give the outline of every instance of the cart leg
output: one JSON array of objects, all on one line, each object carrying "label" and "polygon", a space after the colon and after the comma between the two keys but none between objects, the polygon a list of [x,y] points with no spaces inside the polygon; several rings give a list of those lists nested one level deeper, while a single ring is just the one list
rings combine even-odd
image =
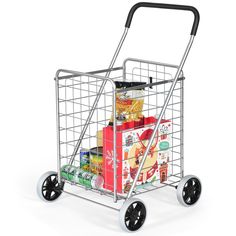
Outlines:
[{"label": "cart leg", "polygon": [[58,182],[60,186],[61,184],[61,169],[60,146],[60,125],[59,108],[59,88],[58,75],[56,75],[55,81],[55,85],[56,101],[56,122],[57,138],[57,168]]},{"label": "cart leg", "polygon": [[[69,163],[71,166],[74,161],[76,155],[78,151],[82,141],[92,117],[98,103],[102,93],[106,84],[106,80],[104,80],[100,88],[97,96],[94,102],[88,117],[86,121],[84,126],[74,150]],[[124,42],[128,32],[128,28],[125,28],[124,32],[119,43],[114,55],[108,69],[109,69],[113,68],[122,46]],[[105,76],[105,78],[109,77],[111,71],[108,71]]]},{"label": "cart leg", "polygon": [[180,152],[180,159],[181,157],[180,164],[180,170],[181,178],[185,177],[184,176],[184,102],[183,104],[184,98],[184,81],[181,81],[180,86],[181,84],[181,92],[180,97],[181,101],[180,116],[181,117],[180,124],[180,131],[181,129],[180,136],[181,141]]}]

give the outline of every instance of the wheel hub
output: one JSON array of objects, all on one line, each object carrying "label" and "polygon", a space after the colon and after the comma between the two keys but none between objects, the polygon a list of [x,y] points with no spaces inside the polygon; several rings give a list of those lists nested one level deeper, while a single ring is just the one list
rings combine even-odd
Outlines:
[{"label": "wheel hub", "polygon": [[191,205],[193,204],[199,199],[201,191],[201,185],[199,181],[195,178],[190,178],[186,183],[185,187],[183,189],[183,197],[184,201],[187,205]]},{"label": "wheel hub", "polygon": [[133,220],[137,220],[139,215],[139,212],[138,211],[134,209],[132,213],[131,217]]},{"label": "wheel hub", "polygon": [[188,192],[187,190],[187,194],[191,196],[194,195],[195,189],[194,187],[189,187]]},{"label": "wheel hub", "polygon": [[55,185],[51,182],[50,182],[46,185],[47,189],[48,190],[54,191],[55,189]]},{"label": "wheel hub", "polygon": [[131,231],[135,231],[139,229],[143,224],[145,220],[146,216],[146,210],[144,204],[141,202],[135,202],[131,204],[128,209],[125,216],[125,222],[127,229],[129,229]]},{"label": "wheel hub", "polygon": [[52,201],[58,198],[61,194],[62,193],[61,190],[63,188],[64,184],[60,185],[59,184],[57,179],[57,175],[55,174],[48,176],[45,180],[42,187],[42,193],[44,198],[49,201]]}]

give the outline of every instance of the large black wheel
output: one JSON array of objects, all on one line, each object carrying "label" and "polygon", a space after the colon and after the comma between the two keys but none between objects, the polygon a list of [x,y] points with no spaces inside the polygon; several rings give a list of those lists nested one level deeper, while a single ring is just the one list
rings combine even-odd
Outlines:
[{"label": "large black wheel", "polygon": [[202,190],[202,186],[200,181],[198,177],[191,175],[187,175],[189,176],[185,176],[180,182],[177,188],[177,198],[180,203],[185,206],[191,206],[197,203],[201,195]]},{"label": "large black wheel", "polygon": [[62,192],[61,190],[63,189],[64,185],[64,183],[63,182],[60,186],[58,182],[57,172],[51,171],[49,171],[42,175],[39,180],[37,186],[37,191],[38,195],[41,199],[45,201],[50,202],[54,201],[59,198]]},{"label": "large black wheel", "polygon": [[140,200],[136,198],[132,198],[125,201],[120,211],[119,217],[119,221],[122,229],[129,232],[136,231],[140,229],[143,225],[146,219],[146,208],[144,203]]}]

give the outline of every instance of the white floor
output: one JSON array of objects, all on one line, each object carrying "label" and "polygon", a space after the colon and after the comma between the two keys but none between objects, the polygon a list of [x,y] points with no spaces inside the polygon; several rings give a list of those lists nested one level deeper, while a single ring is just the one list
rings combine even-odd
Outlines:
[{"label": "white floor", "polygon": [[[59,199],[53,203],[46,203],[41,201],[37,196],[35,191],[35,182],[31,181],[33,178],[30,180],[26,181],[17,198],[12,199],[11,211],[6,212],[11,221],[7,221],[4,225],[9,233],[13,232],[17,229],[25,235],[30,235],[33,231],[35,236],[40,235],[82,235],[94,235],[98,234],[107,235],[116,235],[125,234],[120,228],[118,221],[118,212],[94,204],[65,194]],[[203,229],[211,229],[215,231],[227,232],[227,229],[221,224],[221,220],[217,217],[219,211],[223,214],[222,206],[217,206],[216,199],[211,200],[211,196],[206,189],[207,184],[204,180],[204,189],[202,197],[200,201],[196,206],[189,208],[182,207],[177,201],[175,188],[164,188],[145,194],[141,196],[147,207],[148,214],[144,227],[136,234],[141,235],[147,234],[170,235],[198,235],[202,233]],[[88,192],[92,199],[96,198],[108,204],[112,204],[110,198],[99,197],[99,195]],[[76,192],[85,191],[72,188],[76,191]],[[13,208],[17,211],[12,212]]]}]

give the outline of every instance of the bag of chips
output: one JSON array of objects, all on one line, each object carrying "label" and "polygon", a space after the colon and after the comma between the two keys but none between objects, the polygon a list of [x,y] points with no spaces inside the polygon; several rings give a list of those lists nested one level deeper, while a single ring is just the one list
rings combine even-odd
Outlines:
[{"label": "bag of chips", "polygon": [[[116,86],[117,90],[121,89],[121,92],[118,92],[116,96],[116,117],[119,119],[126,121],[134,121],[139,119],[143,117],[142,113],[144,101],[144,97],[145,93],[144,88],[138,89],[137,90],[137,86],[147,84],[144,82],[139,82],[115,81]],[[131,88],[134,87],[134,89],[133,90],[129,89],[128,91],[123,91],[123,89],[130,88]],[[113,113],[110,122],[111,124],[113,121]]]}]

